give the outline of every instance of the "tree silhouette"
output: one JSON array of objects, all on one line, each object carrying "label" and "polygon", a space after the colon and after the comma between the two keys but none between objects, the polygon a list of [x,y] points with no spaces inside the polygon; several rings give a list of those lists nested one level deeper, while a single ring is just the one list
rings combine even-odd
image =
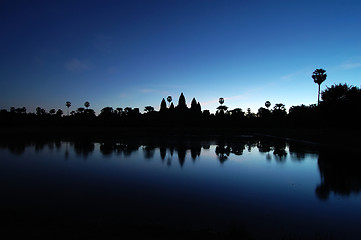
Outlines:
[{"label": "tree silhouette", "polygon": [[339,103],[337,104],[344,103],[359,103],[360,99],[361,90],[357,87],[351,86],[346,85],[348,84],[340,84],[336,85],[332,85],[330,88],[326,86],[326,90],[325,90],[321,93],[321,97],[324,104],[334,104]]},{"label": "tree silhouette", "polygon": [[265,105],[267,108],[268,110],[271,105],[271,102],[270,101],[266,101],[265,104]]},{"label": "tree silhouette", "polygon": [[224,105],[220,105],[222,106],[218,106],[217,109],[220,110],[221,113],[225,113],[223,112],[227,111],[228,107]]},{"label": "tree silhouette", "polygon": [[124,108],[117,107],[116,110],[117,115],[120,116],[122,115],[123,109]]},{"label": "tree silhouette", "polygon": [[247,108],[247,112],[246,117],[250,119],[250,118],[254,118],[256,116],[253,112],[252,114],[251,108]]},{"label": "tree silhouette", "polygon": [[327,74],[325,72],[327,71],[323,69],[317,69],[313,72],[312,77],[313,79],[316,84],[318,84],[318,104],[319,106],[320,98],[320,85],[326,80]]},{"label": "tree silhouette", "polygon": [[280,103],[276,104],[275,104],[272,112],[273,116],[274,116],[278,118],[282,118],[286,116],[287,114],[286,109],[284,104]]},{"label": "tree silhouette", "polygon": [[268,109],[261,107],[258,109],[257,115],[259,118],[263,118],[264,119],[269,117],[270,115],[270,111]]},{"label": "tree silhouette", "polygon": [[219,103],[222,105],[224,102],[224,98],[222,97],[220,98],[219,99]]},{"label": "tree silhouette", "polygon": [[87,110],[89,108],[90,104],[87,100],[84,104],[84,105],[86,108]]},{"label": "tree silhouette", "polygon": [[241,108],[236,108],[231,111],[232,112],[232,116],[239,116],[237,117],[241,116],[244,116],[244,113]]},{"label": "tree silhouette", "polygon": [[59,109],[56,111],[56,115],[60,117],[61,115],[62,117],[63,111],[60,109]]},{"label": "tree silhouette", "polygon": [[54,109],[50,109],[49,112],[50,115],[54,115],[56,112],[56,110]]},{"label": "tree silhouette", "polygon": [[40,116],[41,115],[45,115],[46,113],[45,109],[41,108],[42,107],[37,107],[36,110],[36,115]]},{"label": "tree silhouette", "polygon": [[154,107],[150,106],[146,106],[144,110],[145,112],[149,113],[154,111]]},{"label": "tree silhouette", "polygon": [[228,107],[224,105],[223,106],[224,100],[224,99],[222,96],[220,99],[219,97],[219,102],[221,105],[217,107],[217,111],[218,109],[217,113],[220,113],[222,116],[226,110],[227,112]]},{"label": "tree silhouette", "polygon": [[69,117],[69,109],[71,105],[71,102],[69,101],[67,101],[65,105],[68,109],[67,110],[67,114]]},{"label": "tree silhouette", "polygon": [[81,107],[79,107],[76,111],[77,113],[82,114],[84,113],[85,109]]},{"label": "tree silhouette", "polygon": [[172,97],[170,96],[167,97],[167,102],[169,103],[169,107],[172,101]]},{"label": "tree silhouette", "polygon": [[26,110],[27,112],[26,107],[21,107],[23,108],[17,108],[15,109],[14,107],[13,112],[16,112],[18,114],[26,114]]}]

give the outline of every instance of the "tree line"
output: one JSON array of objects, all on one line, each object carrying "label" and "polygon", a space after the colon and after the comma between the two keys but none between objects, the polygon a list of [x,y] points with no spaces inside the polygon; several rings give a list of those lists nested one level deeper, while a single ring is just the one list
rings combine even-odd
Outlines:
[{"label": "tree line", "polygon": [[237,108],[230,110],[225,104],[225,100],[222,96],[218,99],[220,104],[217,108],[214,114],[207,110],[202,111],[201,104],[193,97],[190,107],[187,106],[185,97],[183,93],[180,94],[177,106],[174,105],[172,95],[162,99],[160,105],[160,110],[157,112],[153,106],[145,106],[144,113],[140,113],[139,108],[130,108],[132,107],[120,108],[104,107],[97,116],[87,100],[84,104],[84,107],[80,107],[75,110],[69,111],[72,104],[69,100],[65,104],[67,111],[66,115],[61,109],[51,109],[48,111],[38,106],[35,113],[28,113],[25,107],[19,108],[11,107],[9,111],[5,109],[0,110],[0,123],[4,126],[39,125],[62,126],[123,126],[146,127],[206,127],[210,128],[223,127],[235,127],[239,128],[248,127],[333,127],[358,126],[361,116],[361,110],[360,106],[361,98],[361,91],[359,87],[342,84],[335,84],[321,92],[320,89],[321,84],[326,80],[327,75],[325,69],[316,69],[312,75],[313,80],[318,86],[317,104],[292,106],[286,112],[286,106],[282,103],[277,103],[272,106],[270,101],[265,102],[264,107],[260,107],[256,113],[253,113],[249,107],[245,112],[241,108]]},{"label": "tree line", "polygon": [[94,110],[90,108],[90,102],[84,102],[84,107],[80,107],[75,110],[69,112],[71,105],[70,101],[66,102],[67,112],[65,113],[60,109],[51,109],[48,111],[40,107],[36,108],[36,113],[27,113],[26,107],[18,108],[12,107],[9,111],[5,109],[0,110],[0,121],[3,126],[42,125],[58,126],[56,125],[68,126],[114,126],[175,127],[179,126],[198,127],[208,127],[212,128],[221,127],[330,127],[357,126],[360,120],[361,112],[360,104],[361,100],[361,91],[359,87],[342,84],[335,84],[321,92],[319,104],[291,106],[287,113],[286,106],[282,103],[273,104],[268,101],[254,113],[249,108],[245,111],[241,108],[237,108],[230,110],[225,104],[224,98],[219,98],[220,105],[217,108],[215,113],[210,113],[210,110],[201,110],[201,105],[194,97],[189,108],[187,105],[185,97],[183,93],[180,94],[177,105],[174,105],[171,95],[161,100],[159,112],[151,106],[146,106],[141,114],[139,108],[125,107],[127,108],[120,108],[104,107],[97,116]]}]

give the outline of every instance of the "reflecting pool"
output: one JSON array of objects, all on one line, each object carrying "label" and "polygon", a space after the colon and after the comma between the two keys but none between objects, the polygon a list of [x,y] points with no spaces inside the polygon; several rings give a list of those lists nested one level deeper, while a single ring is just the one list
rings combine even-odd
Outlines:
[{"label": "reflecting pool", "polygon": [[168,235],[188,233],[193,236],[226,233],[231,233],[246,239],[300,239],[304,238],[323,239],[361,239],[361,229],[359,225],[361,218],[361,172],[357,154],[337,149],[326,149],[310,144],[247,136],[229,139],[206,140],[196,139],[130,139],[99,141],[12,141],[0,143],[0,186],[1,190],[0,207],[2,228],[39,234],[46,232],[47,237],[53,234],[80,234],[77,229],[92,231],[97,228],[109,230],[106,226],[112,226],[111,231],[122,234],[138,234],[143,231],[149,236],[163,232]]}]

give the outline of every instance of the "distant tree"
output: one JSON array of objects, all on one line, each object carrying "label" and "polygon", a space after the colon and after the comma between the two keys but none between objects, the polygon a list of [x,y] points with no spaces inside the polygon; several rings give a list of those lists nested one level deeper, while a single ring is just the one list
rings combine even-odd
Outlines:
[{"label": "distant tree", "polygon": [[228,110],[228,107],[224,105],[221,105],[217,107],[217,111],[218,109],[217,113],[222,115],[223,114]]},{"label": "distant tree", "polygon": [[21,114],[26,114],[27,109],[24,107],[20,108],[16,108],[15,111],[16,113]]},{"label": "distant tree", "polygon": [[202,112],[203,116],[208,116],[206,117],[210,116],[210,111],[208,110],[203,110],[203,114]]},{"label": "distant tree", "polygon": [[244,116],[244,113],[241,108],[236,108],[231,111],[233,117],[234,116]]},{"label": "distant tree", "polygon": [[87,110],[89,108],[90,104],[87,100],[84,104],[84,105],[86,108]]},{"label": "distant tree", "polygon": [[269,117],[270,115],[270,111],[267,109],[263,107],[259,108],[258,111],[257,115],[259,118],[263,118],[264,119]]},{"label": "distant tree", "polygon": [[276,103],[273,109],[274,110],[278,110],[285,111],[286,109],[285,110],[285,105],[281,103],[278,103],[277,105]]},{"label": "distant tree", "polygon": [[123,109],[119,107],[117,107],[116,110],[117,115],[120,116],[122,115]]},{"label": "distant tree", "polygon": [[352,103],[352,104],[356,103],[360,103],[361,89],[357,87],[351,86],[346,85],[348,84],[336,84],[338,85],[333,85],[330,87],[326,87],[326,91],[325,89],[321,94],[321,96],[323,103],[328,104],[345,103],[347,102],[348,104]]},{"label": "distant tree", "polygon": [[[154,111],[154,107],[150,106],[146,106],[144,109],[145,112],[149,113]],[[164,98],[163,99],[164,101]]]},{"label": "distant tree", "polygon": [[139,115],[140,113],[139,108],[134,108],[132,112],[134,115]]},{"label": "distant tree", "polygon": [[163,98],[160,105],[160,112],[163,112],[167,110],[167,107],[165,99]]},{"label": "distant tree", "polygon": [[37,107],[36,109],[36,113],[38,116],[43,115],[47,114],[46,113],[45,109],[40,108],[42,107]]},{"label": "distant tree", "polygon": [[167,100],[169,104],[169,107],[172,101],[172,97],[170,95],[169,97],[168,95]]},{"label": "distant tree", "polygon": [[320,120],[317,120],[319,111],[316,111],[318,107],[314,104],[307,106],[303,104],[296,106],[291,106],[289,109],[289,113],[288,115],[291,123],[297,126],[307,126],[311,127],[314,126],[315,122],[317,122]]},{"label": "distant tree", "polygon": [[56,112],[56,110],[54,109],[50,109],[49,112],[50,115],[54,115]]},{"label": "distant tree", "polygon": [[219,102],[221,105],[217,107],[217,112],[215,113],[223,115],[228,109],[228,107],[222,104],[224,104],[224,99],[222,96],[220,99],[219,97]]},{"label": "distant tree", "polygon": [[131,107],[125,107],[124,110],[124,112],[126,116],[130,115],[133,110]]},{"label": "distant tree", "polygon": [[95,111],[92,109],[86,109],[85,108],[84,113],[88,119],[90,117],[95,117]]},{"label": "distant tree", "polygon": [[101,111],[99,115],[99,117],[104,118],[111,118],[115,113],[114,114],[114,109],[111,107],[103,107],[105,108],[101,109]]},{"label": "distant tree", "polygon": [[59,109],[56,111],[56,115],[60,117],[61,116],[63,115],[63,111],[60,109]]},{"label": "distant tree", "polygon": [[71,102],[69,101],[67,101],[65,105],[68,109],[67,110],[67,115],[69,115],[69,109],[71,105]]},{"label": "distant tree", "polygon": [[271,102],[270,101],[266,101],[265,104],[265,105],[268,110],[271,105]]},{"label": "distant tree", "polygon": [[255,117],[255,114],[251,112],[251,108],[247,108],[247,112],[246,116],[247,118],[251,118]]},{"label": "distant tree", "polygon": [[275,104],[272,112],[273,116],[280,118],[281,117],[285,117],[287,114],[286,109],[284,104],[280,103],[276,104]]},{"label": "distant tree", "polygon": [[327,74],[325,72],[327,71],[323,69],[317,69],[313,72],[312,77],[313,79],[316,84],[318,84],[318,106],[320,102],[320,85],[326,80]]},{"label": "distant tree", "polygon": [[83,114],[85,109],[81,107],[79,108],[78,108],[76,112],[80,114]]},{"label": "distant tree", "polygon": [[219,97],[219,102],[222,106],[224,102],[224,98],[222,97],[220,99]]}]

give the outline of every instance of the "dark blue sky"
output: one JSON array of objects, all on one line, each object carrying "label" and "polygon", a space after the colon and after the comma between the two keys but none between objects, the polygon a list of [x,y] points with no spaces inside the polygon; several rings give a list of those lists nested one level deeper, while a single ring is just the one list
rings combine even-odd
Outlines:
[{"label": "dark blue sky", "polygon": [[225,98],[225,104],[232,109],[238,107],[246,110],[249,106],[254,113],[268,99],[272,104],[284,103],[288,109],[292,105],[317,103],[317,86],[311,77],[313,71],[317,68],[327,69],[328,78],[321,88],[337,83],[361,84],[361,0],[321,1],[241,1],[198,1],[194,0],[170,1],[32,1],[2,0],[0,4],[0,108],[27,107],[29,111],[34,111],[36,107],[65,109],[65,101],[71,101],[73,111],[88,100],[97,112],[105,106],[118,107],[139,107],[142,111],[147,104],[158,108],[162,98],[171,95],[176,103],[182,91],[189,103],[195,96],[204,108],[214,112],[220,96]]}]

